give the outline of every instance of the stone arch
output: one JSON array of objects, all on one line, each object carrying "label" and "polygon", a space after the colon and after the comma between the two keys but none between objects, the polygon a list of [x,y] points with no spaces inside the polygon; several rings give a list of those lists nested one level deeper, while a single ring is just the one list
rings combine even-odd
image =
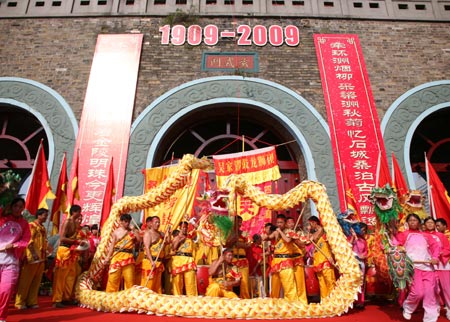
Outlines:
[{"label": "stone arch", "polygon": [[133,124],[131,132],[129,153],[127,163],[126,181],[124,191],[126,195],[140,195],[143,190],[143,177],[140,171],[144,168],[152,166],[152,154],[166,131],[178,118],[202,106],[223,102],[239,102],[256,106],[268,112],[297,139],[297,143],[305,158],[308,179],[317,180],[326,186],[331,201],[335,209],[339,209],[339,204],[329,131],[327,124],[315,108],[297,93],[281,85],[269,81],[256,78],[247,78],[239,76],[225,76],[200,79],[184,84],[169,91],[157,99],[143,111]]},{"label": "stone arch", "polygon": [[386,151],[390,155],[391,151],[394,153],[402,170],[406,175],[410,188],[415,188],[410,161],[409,153],[411,140],[416,129],[422,120],[427,116],[440,109],[450,106],[450,80],[444,80],[422,84],[408,91],[399,97],[388,109],[382,121],[381,125]]},{"label": "stone arch", "polygon": [[49,148],[48,166],[50,171],[49,173],[51,182],[57,182],[64,152],[67,152],[67,157],[69,164],[71,163],[73,152],[78,131],[78,124],[71,108],[63,98],[57,92],[42,84],[31,80],[19,78],[7,77],[0,77],[0,102],[23,109],[33,114],[41,123],[44,128],[48,140]]}]

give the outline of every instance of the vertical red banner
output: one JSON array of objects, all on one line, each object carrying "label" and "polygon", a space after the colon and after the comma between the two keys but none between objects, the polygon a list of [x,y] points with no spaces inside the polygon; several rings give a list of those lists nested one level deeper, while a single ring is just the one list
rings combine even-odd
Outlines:
[{"label": "vertical red banner", "polygon": [[375,186],[378,156],[381,150],[382,157],[386,158],[377,112],[374,102],[358,36],[350,34],[325,35],[317,34],[314,38],[328,118],[334,157],[340,202],[345,205],[345,193],[342,167],[345,165],[350,185],[354,194],[360,213],[361,220],[372,226],[375,225],[375,218],[374,209],[368,197]]},{"label": "vertical red banner", "polygon": [[113,157],[115,162],[114,175],[117,185],[114,201],[122,196],[123,190],[130,131],[136,88],[143,36],[142,34],[120,34],[116,35],[99,35],[97,41],[86,94],[75,151],[80,150],[78,177],[78,182],[80,197],[79,203],[83,210],[83,224],[100,223],[105,188],[108,175],[109,160]]}]

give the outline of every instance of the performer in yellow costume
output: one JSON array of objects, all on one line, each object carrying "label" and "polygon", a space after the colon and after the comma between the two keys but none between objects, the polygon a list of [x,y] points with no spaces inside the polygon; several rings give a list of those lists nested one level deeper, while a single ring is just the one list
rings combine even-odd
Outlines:
[{"label": "performer in yellow costume", "polygon": [[165,256],[165,247],[167,242],[169,242],[168,237],[159,231],[160,223],[159,217],[155,216],[151,216],[146,219],[147,228],[144,234],[143,240],[145,257],[142,261],[142,273],[141,286],[145,286],[157,293],[162,294],[162,283],[161,278],[164,268],[163,260]]},{"label": "performer in yellow costume", "polygon": [[231,234],[227,241],[226,246],[228,248],[233,248],[233,265],[237,267],[239,271],[242,276],[240,284],[240,288],[239,297],[245,299],[250,299],[249,284],[249,265],[248,260],[246,254],[246,250],[251,247],[251,241],[249,237],[240,229],[243,221],[242,217],[236,216],[235,229]]},{"label": "performer in yellow costume", "polygon": [[219,233],[215,225],[210,222],[212,216],[205,210],[198,221],[198,224],[195,220],[190,221],[195,228],[197,233],[197,239],[195,257],[195,263],[198,265],[209,265],[219,257],[219,249],[220,241],[218,237]]},{"label": "performer in yellow costume", "polygon": [[135,260],[135,285],[140,285],[142,278],[142,264],[143,260],[145,257],[145,253],[143,243],[142,245],[142,241],[139,245],[138,250],[139,248],[138,254]]},{"label": "performer in yellow costume", "polygon": [[60,244],[57,250],[53,283],[53,296],[52,298],[53,306],[57,308],[62,308],[66,306],[61,302],[70,302],[73,292],[73,288],[76,276],[76,271],[78,263],[78,254],[75,250],[75,247],[79,244],[80,240],[77,239],[78,232],[82,218],[81,209],[80,205],[73,205],[70,209],[69,216],[63,224],[60,233]]},{"label": "performer in yellow costume", "polygon": [[291,217],[286,218],[286,235],[292,239],[292,243],[287,244],[290,246],[291,254],[294,266],[294,274],[296,286],[297,290],[298,300],[305,304],[308,304],[306,289],[305,274],[305,264],[304,260],[305,250],[305,244],[303,238],[301,238],[300,234],[294,231],[295,225],[295,220]]},{"label": "performer in yellow costume", "polygon": [[283,214],[278,214],[276,223],[277,229],[268,236],[264,234],[262,235],[263,240],[272,239],[276,241],[270,267],[272,276],[271,287],[271,298],[279,298],[280,296],[281,287],[283,287],[284,293],[284,298],[290,300],[298,300],[297,289],[295,282],[294,269],[294,263],[292,257],[292,239],[284,234],[286,218]]},{"label": "performer in yellow costume", "polygon": [[180,225],[180,233],[172,240],[172,250],[174,253],[171,264],[172,284],[173,295],[183,295],[183,287],[185,290],[187,296],[198,296],[196,277],[196,265],[194,261],[194,244],[192,239],[188,237],[188,223],[183,221]]},{"label": "performer in yellow costume", "polygon": [[112,235],[112,241],[106,257],[105,261],[110,264],[109,269],[108,280],[106,288],[106,292],[115,292],[119,291],[122,277],[124,281],[124,288],[126,289],[130,288],[134,285],[135,261],[133,252],[136,244],[140,242],[141,238],[139,232],[136,228],[130,229],[131,215],[127,214],[122,214],[120,217],[120,227],[115,230]]},{"label": "performer in yellow costume", "polygon": [[241,276],[239,272],[237,267],[232,264],[233,258],[233,251],[230,249],[224,249],[222,255],[210,265],[208,272],[210,277],[208,286],[206,292],[206,296],[218,297],[233,298],[238,298],[237,294],[232,291],[233,287],[239,286],[241,280]]},{"label": "performer in yellow costume", "polygon": [[31,238],[26,249],[24,263],[21,270],[15,302],[15,306],[20,309],[31,308],[38,308],[38,298],[39,288],[45,266],[45,262],[47,259],[47,236],[45,227],[42,224],[46,222],[48,215],[48,210],[41,208],[37,210],[36,217],[37,219],[29,224],[31,234]]},{"label": "performer in yellow costume", "polygon": [[314,247],[313,254],[313,264],[319,284],[321,301],[328,296],[334,287],[336,280],[334,268],[334,261],[330,246],[326,240],[326,236],[322,226],[321,226],[319,218],[312,216],[308,220],[310,227],[310,239],[312,244],[311,248]]}]

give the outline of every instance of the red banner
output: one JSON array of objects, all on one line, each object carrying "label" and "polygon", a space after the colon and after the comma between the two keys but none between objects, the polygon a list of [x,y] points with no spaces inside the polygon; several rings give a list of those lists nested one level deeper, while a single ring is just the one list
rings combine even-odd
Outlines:
[{"label": "red banner", "polygon": [[[268,194],[272,193],[272,181],[276,181],[281,177],[279,170],[275,147],[269,147],[245,152],[213,156],[214,161],[217,185],[220,190],[229,175],[234,174],[243,174],[246,181]],[[271,212],[265,208],[260,208],[248,198],[242,198],[239,196],[237,200],[237,214],[243,218],[243,224],[242,229],[247,232],[251,236],[256,233],[260,233],[266,223],[271,221]]]},{"label": "red banner", "polygon": [[134,102],[143,35],[139,34],[125,34],[113,35],[98,35],[98,37],[85,99],[75,151],[80,148],[79,158],[78,181],[80,196],[79,202],[83,210],[83,224],[99,223],[101,215],[108,172],[109,162],[112,156],[115,161],[114,175],[117,189],[114,201],[122,196],[123,190],[130,129]]},{"label": "red banner", "polygon": [[357,35],[348,34],[336,35],[319,35],[314,35],[316,50],[330,129],[338,186],[338,190],[341,204],[345,203],[344,179],[342,173],[342,167],[345,165],[350,185],[358,204],[361,220],[372,226],[375,224],[375,216],[373,206],[368,198],[375,185],[378,156],[381,150],[382,157],[386,158],[378,117],[372,94],[359,40]]},{"label": "red banner", "polygon": [[230,174],[245,174],[246,180],[253,184],[257,184],[279,179],[280,176],[275,147],[267,147],[269,148],[264,148],[245,152],[213,156],[217,183],[217,187],[221,187],[223,183]]}]

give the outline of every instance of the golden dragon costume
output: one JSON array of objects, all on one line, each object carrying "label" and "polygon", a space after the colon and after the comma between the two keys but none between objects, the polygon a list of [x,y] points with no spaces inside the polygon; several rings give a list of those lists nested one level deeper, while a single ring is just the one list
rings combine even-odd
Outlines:
[{"label": "golden dragon costume", "polygon": [[246,182],[239,176],[230,176],[226,187],[230,192],[230,199],[235,198],[237,193],[250,199],[259,206],[278,211],[290,208],[309,199],[313,200],[319,213],[340,272],[340,276],[330,295],[319,303],[304,304],[298,301],[290,301],[283,299],[266,298],[244,299],[231,299],[212,297],[191,297],[157,294],[144,287],[137,286],[120,292],[107,293],[93,289],[104,270],[104,259],[111,240],[111,234],[118,225],[120,214],[133,212],[152,207],[162,202],[187,183],[192,169],[196,168],[205,169],[211,166],[208,160],[198,159],[191,155],[185,155],[174,173],[158,186],[141,196],[126,196],[117,201],[113,206],[102,231],[102,237],[89,270],[82,274],[77,284],[76,296],[82,306],[104,312],[132,312],[161,315],[212,318],[276,319],[293,318],[312,318],[337,316],[347,312],[355,300],[361,284],[361,274],[356,260],[337,221],[328,198],[325,187],[320,183],[312,181],[304,181],[284,195],[266,194]]}]

